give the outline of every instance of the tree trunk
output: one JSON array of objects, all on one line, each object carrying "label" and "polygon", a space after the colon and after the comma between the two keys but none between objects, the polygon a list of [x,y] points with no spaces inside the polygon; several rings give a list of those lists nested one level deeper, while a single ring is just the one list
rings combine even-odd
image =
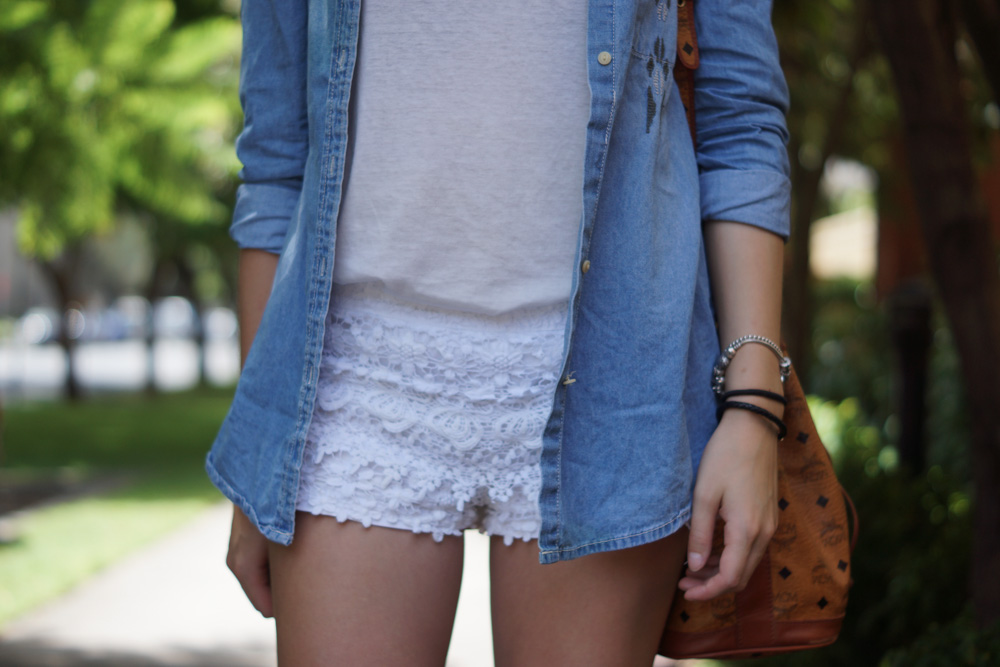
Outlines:
[{"label": "tree trunk", "polygon": [[976,495],[975,499],[972,592],[977,622],[982,626],[1000,618],[1000,487],[1000,384],[995,377],[1000,364],[1000,280],[996,268],[997,257],[973,167],[955,52],[955,23],[948,0],[876,0],[871,3],[877,28],[896,81],[911,172],[932,273],[942,296],[956,342],[969,400]]},{"label": "tree trunk", "polygon": [[155,350],[156,346],[156,333],[154,325],[154,304],[161,291],[161,284],[164,271],[164,260],[160,257],[156,257],[145,294],[148,304],[145,333],[146,361],[146,375],[145,394],[154,395],[158,393],[155,380],[156,376]]},{"label": "tree trunk", "polygon": [[965,25],[979,55],[984,72],[993,92],[994,99],[1000,101],[1000,4],[995,0],[962,0],[961,7]]},{"label": "tree trunk", "polygon": [[854,73],[871,51],[866,29],[870,18],[865,7],[858,9],[857,28],[854,45],[849,61],[849,70],[837,92],[837,101],[829,118],[819,168],[805,169],[797,158],[798,143],[791,143],[792,178],[794,197],[794,208],[791,223],[791,251],[790,268],[784,288],[784,305],[787,336],[786,340],[791,358],[795,360],[798,377],[808,383],[810,357],[812,312],[810,254],[810,230],[819,200],[819,192],[825,163],[838,149],[850,120]]},{"label": "tree trunk", "polygon": [[195,274],[183,257],[177,257],[175,261],[178,271],[179,281],[184,295],[191,303],[195,312],[194,342],[196,347],[198,370],[198,386],[207,386],[207,365],[206,342],[204,322],[204,308],[195,288]]},{"label": "tree trunk", "polygon": [[58,260],[39,260],[39,265],[53,287],[58,301],[59,325],[58,341],[64,352],[66,360],[66,372],[64,380],[64,395],[68,400],[77,401],[83,396],[76,376],[74,364],[76,341],[70,336],[68,315],[73,299],[73,277],[78,259],[78,250],[68,248]]},{"label": "tree trunk", "polygon": [[[810,361],[812,313],[810,255],[810,229],[818,193],[819,178],[811,178],[810,172],[798,160],[799,142],[793,141],[789,146],[791,155],[793,199],[789,246],[787,252],[782,304],[783,335],[790,356],[794,361],[797,373],[808,386]],[[809,187],[810,182],[815,182],[815,190]]]},{"label": "tree trunk", "polygon": [[898,443],[899,456],[904,469],[911,475],[923,475],[925,468],[925,430],[929,352],[933,336],[931,327],[932,297],[930,289],[921,280],[912,280],[896,287],[888,297],[890,339],[896,354],[896,369],[894,381],[894,409],[900,418],[900,433]]}]

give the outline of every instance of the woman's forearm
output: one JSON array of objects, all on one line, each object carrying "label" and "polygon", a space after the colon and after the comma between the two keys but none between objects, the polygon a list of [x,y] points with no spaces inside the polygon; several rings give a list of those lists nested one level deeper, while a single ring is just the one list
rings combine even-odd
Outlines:
[{"label": "woman's forearm", "polygon": [[[678,583],[688,600],[708,600],[730,590],[742,590],[757,566],[777,526],[777,450],[773,423],[752,412],[740,409],[726,409],[703,454],[695,484],[689,541],[688,574]],[[744,335],[755,334],[777,341],[780,333],[781,282],[783,243],[780,235],[743,222],[706,221],[704,235],[721,346]],[[725,389],[763,389],[782,394],[777,356],[762,344],[742,345],[728,367],[725,380]],[[725,522],[725,547],[716,565],[709,561],[715,528],[719,517]],[[739,401],[755,404],[783,417],[781,402],[758,396],[737,396]]]},{"label": "woman's forearm", "polygon": [[272,286],[279,256],[263,250],[255,249],[241,249],[239,260],[237,307],[240,333],[241,367],[246,360],[247,355],[261,320]]},{"label": "woman's forearm", "polygon": [[[784,243],[778,235],[750,224],[722,221],[705,222],[704,234],[721,347],[746,334],[758,334],[777,342],[780,337],[780,325],[783,257]],[[782,393],[777,357],[763,345],[749,344],[741,347],[726,372],[726,389],[757,388]],[[739,397],[740,401],[752,402],[774,411],[781,407],[774,402],[756,397]]]}]

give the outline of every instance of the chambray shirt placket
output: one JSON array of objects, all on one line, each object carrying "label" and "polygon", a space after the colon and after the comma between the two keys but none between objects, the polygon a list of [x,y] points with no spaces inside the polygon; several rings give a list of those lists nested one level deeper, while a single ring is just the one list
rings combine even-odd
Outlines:
[{"label": "chambray shirt placket", "polygon": [[310,255],[308,263],[309,286],[306,310],[306,344],[303,380],[300,385],[294,439],[286,449],[282,462],[281,493],[278,510],[283,522],[294,530],[295,511],[303,453],[316,397],[325,330],[325,321],[331,294],[335,253],[336,225],[341,201],[347,151],[350,94],[357,55],[360,24],[361,0],[344,0],[325,12],[324,21],[319,22],[333,38],[310,51],[310,65],[325,68],[327,82],[322,118],[311,118],[311,124],[322,131],[318,194],[315,203],[315,219],[314,236],[306,251]]},{"label": "chambray shirt placket", "polygon": [[621,10],[613,0],[590,0],[588,7],[588,34],[587,38],[588,78],[591,93],[590,116],[587,129],[582,196],[583,206],[574,275],[572,281],[570,305],[571,312],[566,325],[562,379],[557,388],[552,411],[544,433],[541,463],[542,485],[539,500],[542,523],[539,540],[541,563],[549,563],[559,559],[557,551],[562,541],[562,525],[560,519],[561,500],[560,489],[563,472],[561,461],[566,394],[575,382],[569,362],[574,326],[587,273],[591,270],[590,247],[620,86],[620,70],[627,57],[627,43],[619,37],[617,22]]}]

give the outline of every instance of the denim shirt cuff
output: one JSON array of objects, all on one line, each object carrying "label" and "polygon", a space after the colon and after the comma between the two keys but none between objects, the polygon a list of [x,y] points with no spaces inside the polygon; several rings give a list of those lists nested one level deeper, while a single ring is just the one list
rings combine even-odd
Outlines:
[{"label": "denim shirt cuff", "polygon": [[249,248],[260,249],[276,254],[280,254],[289,224],[300,196],[301,184],[294,186],[272,183],[254,183],[242,185],[238,188],[232,223],[228,233],[241,249]]},{"label": "denim shirt cuff", "polygon": [[701,173],[699,178],[701,197],[701,212],[702,220],[732,221],[750,224],[767,230],[779,235],[787,242],[790,231],[790,204],[791,182],[784,174],[772,171],[724,169]]}]

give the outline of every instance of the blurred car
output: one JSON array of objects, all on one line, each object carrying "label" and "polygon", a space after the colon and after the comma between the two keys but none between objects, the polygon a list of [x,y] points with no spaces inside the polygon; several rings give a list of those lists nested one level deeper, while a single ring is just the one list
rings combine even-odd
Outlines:
[{"label": "blurred car", "polygon": [[118,297],[113,303],[112,307],[124,328],[126,338],[144,338],[150,325],[151,311],[151,305],[145,297],[134,295]]},{"label": "blurred car", "polygon": [[56,342],[64,322],[71,339],[81,341],[112,341],[143,338],[151,328],[156,338],[174,339],[195,337],[199,326],[203,326],[205,338],[209,340],[227,340],[237,336],[238,322],[233,309],[222,307],[207,308],[200,317],[189,300],[176,295],[157,300],[152,306],[143,296],[124,296],[115,300],[111,306],[103,309],[91,308],[86,309],[72,308],[67,310],[65,321],[60,318],[57,310],[49,307],[32,307],[15,322],[14,333],[21,342],[32,345]]},{"label": "blurred car", "polygon": [[235,313],[232,309],[223,307],[213,307],[206,309],[203,315],[203,320],[204,332],[206,339],[213,340],[226,340],[236,337],[238,330],[238,321]]},{"label": "blurred car", "polygon": [[197,324],[197,315],[190,301],[180,296],[169,296],[156,301],[153,306],[152,320],[154,335],[158,338],[191,338],[195,336]]},{"label": "blurred car", "polygon": [[61,326],[59,314],[55,309],[46,307],[31,307],[17,320],[16,335],[20,341],[29,344],[42,344],[52,342],[58,339]]}]

